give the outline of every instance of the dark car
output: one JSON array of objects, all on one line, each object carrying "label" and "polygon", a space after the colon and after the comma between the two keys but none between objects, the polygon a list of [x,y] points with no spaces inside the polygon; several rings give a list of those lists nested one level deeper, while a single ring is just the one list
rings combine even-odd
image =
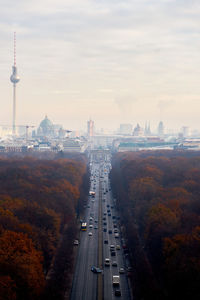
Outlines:
[{"label": "dark car", "polygon": [[115,296],[121,296],[121,290],[117,289],[115,291]]},{"label": "dark car", "polygon": [[91,270],[93,273],[101,273],[102,271],[100,268],[93,266],[92,265]]},{"label": "dark car", "polygon": [[103,231],[106,232],[107,232],[107,228],[104,228]]},{"label": "dark car", "polygon": [[108,233],[111,234],[112,234],[112,230],[109,230]]},{"label": "dark car", "polygon": [[108,244],[108,240],[104,240],[104,244]]},{"label": "dark car", "polygon": [[115,251],[111,251],[111,256],[116,256],[116,252]]}]

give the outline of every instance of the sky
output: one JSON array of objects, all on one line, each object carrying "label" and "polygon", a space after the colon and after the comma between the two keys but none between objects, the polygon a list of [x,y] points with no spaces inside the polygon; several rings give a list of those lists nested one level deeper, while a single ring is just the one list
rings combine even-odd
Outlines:
[{"label": "sky", "polygon": [[156,128],[161,119],[164,123],[166,128],[177,130],[182,126],[188,126],[192,129],[200,129],[200,0],[64,0],[0,0],[0,125],[12,123],[12,85],[9,78],[11,74],[13,62],[13,36],[15,30],[17,35],[17,64],[20,81],[17,85],[17,124],[24,125],[38,125],[46,114],[54,124],[62,124],[66,129],[77,130],[86,128],[87,119],[94,119],[96,128],[118,129],[120,123],[130,123],[134,126],[138,123],[143,127],[146,121],[150,121],[152,129]]}]

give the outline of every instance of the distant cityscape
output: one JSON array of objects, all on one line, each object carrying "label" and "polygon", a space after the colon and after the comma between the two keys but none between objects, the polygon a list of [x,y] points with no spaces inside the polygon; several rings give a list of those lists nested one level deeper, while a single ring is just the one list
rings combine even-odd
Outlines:
[{"label": "distant cityscape", "polygon": [[189,127],[181,127],[180,132],[174,133],[166,132],[165,125],[162,121],[159,122],[156,133],[151,130],[150,122],[146,122],[144,128],[138,124],[134,126],[131,124],[120,124],[118,130],[111,132],[104,132],[95,128],[95,122],[91,119],[87,121],[87,130],[83,131],[74,131],[71,129],[66,129],[60,124],[54,124],[46,115],[38,126],[21,125],[19,126],[15,125],[15,133],[13,134],[13,126],[0,126],[0,152],[29,152],[31,151],[78,152],[82,153],[88,150],[95,149],[108,149],[115,152],[147,150],[172,149],[183,149],[200,150],[200,134],[196,131],[191,133]]}]

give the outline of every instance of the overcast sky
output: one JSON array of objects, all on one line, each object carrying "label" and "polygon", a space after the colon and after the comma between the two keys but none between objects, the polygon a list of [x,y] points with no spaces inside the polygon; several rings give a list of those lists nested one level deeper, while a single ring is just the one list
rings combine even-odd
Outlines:
[{"label": "overcast sky", "polygon": [[0,120],[1,124],[10,124],[12,117],[12,85],[9,79],[11,74],[13,62],[13,32],[17,31],[17,62],[18,72],[21,79],[17,86],[17,124],[37,124],[46,114],[55,123],[60,123],[69,129],[84,129],[89,118],[93,119],[97,128],[118,128],[120,123],[139,123],[144,126],[145,121],[150,121],[154,129],[162,118],[167,128],[179,128],[183,126],[200,129],[200,0],[72,0],[0,0]]}]

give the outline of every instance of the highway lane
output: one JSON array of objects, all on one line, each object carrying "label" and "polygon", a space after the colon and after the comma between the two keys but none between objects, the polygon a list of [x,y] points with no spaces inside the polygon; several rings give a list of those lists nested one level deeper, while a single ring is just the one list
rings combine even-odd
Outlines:
[{"label": "highway lane", "polygon": [[[125,268],[122,246],[120,250],[115,250],[117,256],[111,256],[110,245],[117,245],[121,245],[121,238],[114,238],[114,222],[119,230],[119,226],[116,222],[117,213],[114,207],[114,203],[110,189],[110,184],[108,176],[110,167],[110,161],[107,162],[91,162],[91,185],[90,189],[96,192],[95,198],[88,197],[88,204],[85,210],[85,214],[84,221],[86,221],[88,225],[87,231],[83,232],[80,232],[80,241],[72,288],[71,295],[71,300],[96,300],[98,292],[97,284],[98,274],[91,273],[91,265],[98,266],[98,229],[94,229],[96,225],[99,229],[99,222],[102,221],[102,228],[106,228],[107,232],[103,231],[103,258],[102,256],[103,264],[103,299],[106,300],[120,299],[127,300],[131,299],[127,276],[126,274],[120,274],[120,283],[121,297],[115,296],[115,289],[112,283],[112,275],[119,275],[119,268],[121,267]],[[101,220],[98,219],[99,201],[102,201],[102,213]],[[104,264],[105,258],[110,258],[111,264],[109,267],[105,267]],[[99,199],[99,185],[101,188],[102,199]],[[112,265],[112,261],[117,261],[117,267]],[[108,244],[104,244],[104,240],[108,240]],[[89,236],[89,232],[92,232],[93,236]],[[88,228],[91,223],[93,228]],[[109,228],[113,233],[108,232]],[[89,221],[92,216],[93,220]],[[105,221],[107,225],[103,225]]]},{"label": "highway lane", "polygon": [[[103,214],[105,213],[107,214],[102,216],[107,219],[103,221],[107,222],[107,232],[103,232],[104,240],[108,240],[108,244],[104,244],[104,258],[110,258],[111,263],[110,267],[105,267],[104,276],[104,299],[107,300],[113,299],[117,299],[120,297],[115,296],[115,290],[120,288],[121,292],[121,299],[131,299],[131,294],[129,288],[127,276],[126,274],[119,274],[119,268],[123,267],[125,269],[124,259],[123,252],[121,245],[120,230],[118,222],[116,221],[118,216],[116,211],[114,207],[114,203],[110,189],[110,184],[107,171],[104,174],[104,191],[103,191],[105,202],[103,200]],[[120,275],[120,287],[112,287],[112,275]],[[115,250],[116,256],[111,256],[110,245],[115,245]],[[119,236],[117,239],[114,234],[114,223],[119,232]],[[113,261],[117,261],[117,266],[112,266]],[[120,250],[116,250],[116,245],[119,245]],[[112,233],[109,233],[109,230],[112,230]]]},{"label": "highway lane", "polygon": [[[96,219],[98,221],[98,198],[99,186],[97,180],[95,186],[96,193],[95,198],[89,197],[88,202],[88,207],[86,208],[84,221],[86,221],[88,226],[87,231],[80,231],[80,240],[78,253],[74,276],[72,289],[71,294],[71,300],[77,300],[83,299],[92,300],[96,299],[97,287],[97,274],[93,274],[91,271],[91,265],[97,265],[98,235],[98,229],[94,229],[95,226],[98,226],[98,223],[94,223]],[[89,228],[89,224],[93,224],[93,228]],[[90,217],[92,216],[93,220],[94,221],[90,222]],[[93,236],[89,236],[89,232],[92,232]],[[94,188],[94,184],[92,181],[92,188]],[[94,172],[99,170],[95,168]]]}]

